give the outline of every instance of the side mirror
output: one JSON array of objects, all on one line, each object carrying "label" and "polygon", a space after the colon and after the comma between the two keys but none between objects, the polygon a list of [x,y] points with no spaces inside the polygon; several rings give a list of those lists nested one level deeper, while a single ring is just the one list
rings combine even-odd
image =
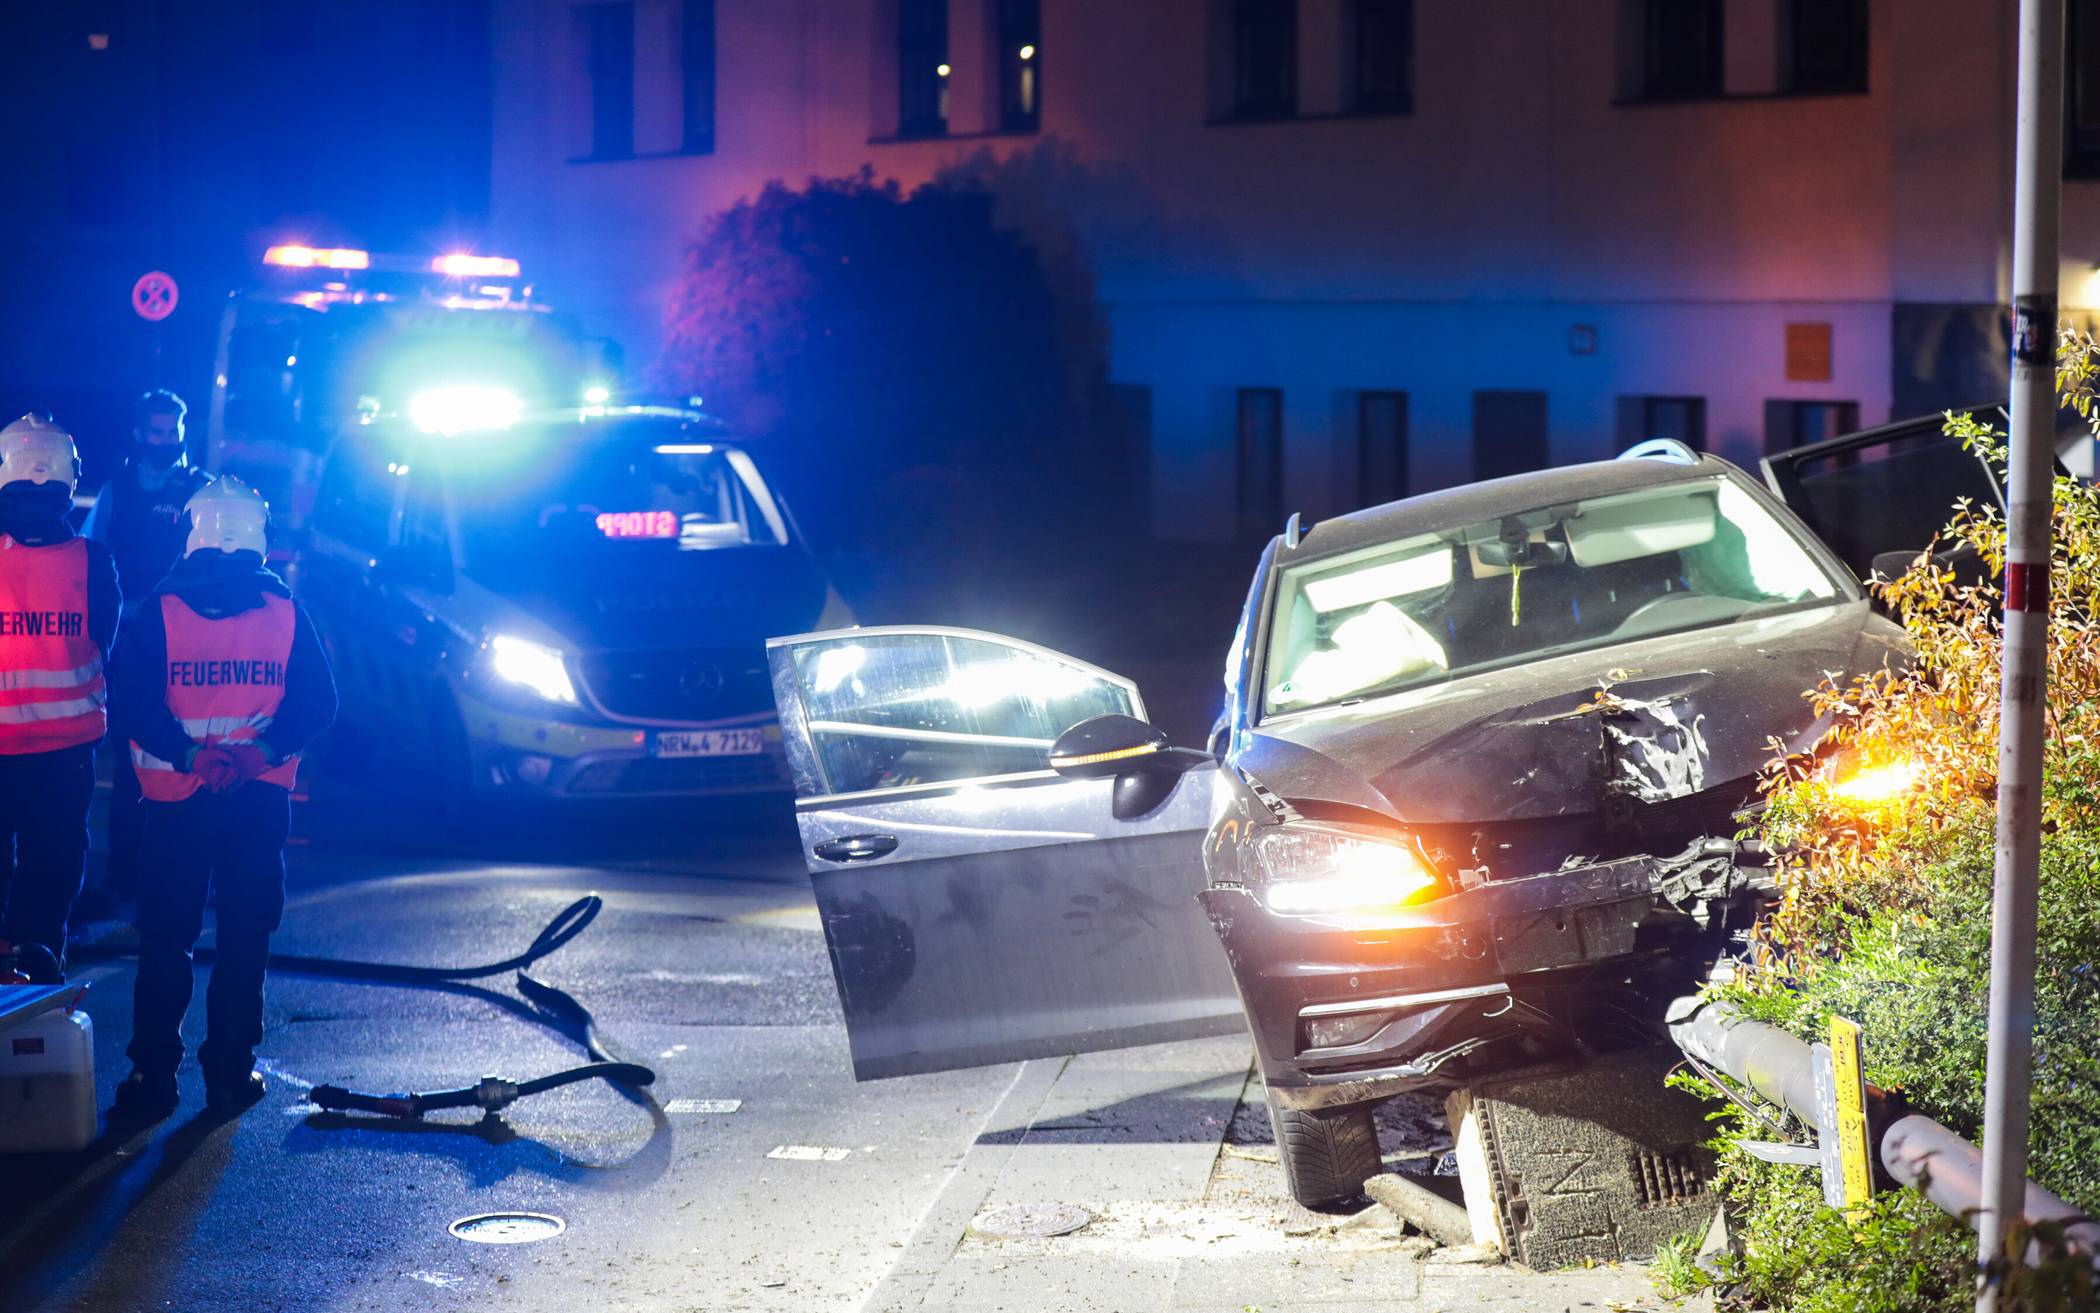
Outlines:
[{"label": "side mirror", "polygon": [[1051,769],[1069,779],[1113,778],[1112,813],[1117,819],[1130,820],[1154,810],[1170,795],[1180,774],[1211,759],[1207,754],[1171,747],[1164,733],[1144,721],[1126,715],[1106,714],[1086,720],[1060,734],[1049,751]]}]

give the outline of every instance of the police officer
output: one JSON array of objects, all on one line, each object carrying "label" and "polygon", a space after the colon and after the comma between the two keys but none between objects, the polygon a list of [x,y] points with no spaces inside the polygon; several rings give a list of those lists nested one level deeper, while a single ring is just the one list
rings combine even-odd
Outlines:
[{"label": "police officer", "polygon": [[263,1081],[253,1070],[254,1048],[262,1038],[263,988],[270,935],[279,924],[284,901],[284,853],[299,753],[331,722],[337,703],[333,676],[311,623],[282,581],[264,566],[268,506],[253,490],[230,476],[210,483],[189,500],[187,552],[125,626],[130,649],[114,670],[114,698],[131,731],[131,756],[141,782],[148,870],[138,892],[139,965],[135,988],[131,1072],[116,1092],[119,1112],[139,1118],[163,1116],[178,1104],[175,1074],[185,1051],[179,1028],[193,992],[191,953],[209,896],[217,907],[216,957],[207,992],[207,1038],[198,1053],[209,1107],[234,1112],[263,1097]]},{"label": "police officer", "polygon": [[[135,402],[131,452],[115,475],[101,488],[81,533],[90,539],[106,544],[115,558],[119,579],[131,597],[125,608],[127,619],[183,553],[188,527],[183,514],[187,502],[209,479],[189,464],[185,439],[186,403],[173,392],[154,389]],[[111,766],[113,787],[108,826],[108,867],[101,885],[89,895],[113,911],[116,902],[135,895],[139,875],[142,817],[137,779],[127,753],[119,752]],[[112,728],[119,745],[128,737],[120,718]]]},{"label": "police officer", "polygon": [[94,786],[93,754],[106,728],[103,666],[115,638],[121,598],[111,555],[102,545],[77,538],[67,523],[79,466],[72,435],[44,416],[27,415],[0,429],[0,906],[0,939],[47,947],[62,967],[71,908],[81,888],[87,845],[87,817]]}]

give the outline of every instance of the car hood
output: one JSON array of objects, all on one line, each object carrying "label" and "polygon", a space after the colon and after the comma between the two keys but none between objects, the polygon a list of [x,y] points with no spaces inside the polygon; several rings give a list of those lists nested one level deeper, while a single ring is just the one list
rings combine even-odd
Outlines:
[{"label": "car hood", "polygon": [[759,645],[769,636],[813,628],[831,593],[823,572],[805,552],[791,547],[745,547],[678,554],[610,574],[592,573],[500,590],[504,601],[576,651],[594,651]]},{"label": "car hood", "polygon": [[1803,696],[1825,677],[1873,670],[1904,652],[1901,630],[1858,601],[1600,648],[1487,672],[1358,704],[1280,717],[1249,735],[1234,763],[1271,792],[1292,803],[1332,802],[1419,824],[1546,818],[1601,811],[1608,796],[1622,792],[1652,804],[1752,778],[1769,758],[1774,737],[1794,752],[1810,746],[1826,729]]}]

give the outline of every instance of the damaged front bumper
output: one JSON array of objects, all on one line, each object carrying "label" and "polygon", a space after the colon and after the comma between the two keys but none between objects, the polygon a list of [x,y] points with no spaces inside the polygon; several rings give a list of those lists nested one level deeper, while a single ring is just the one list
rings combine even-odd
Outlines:
[{"label": "damaged front bumper", "polygon": [[1523,1050],[1507,1042],[1527,1034],[1582,1045],[1584,1036],[1565,1034],[1585,999],[1619,983],[1627,966],[1642,958],[1683,961],[1713,921],[1713,909],[1759,888],[1764,874],[1757,851],[1725,840],[1704,840],[1671,857],[1629,856],[1522,878],[1487,882],[1408,911],[1388,929],[1347,929],[1270,911],[1251,887],[1214,885],[1199,896],[1228,953],[1272,1097],[1286,1108],[1311,1109],[1371,1101],[1450,1077],[1446,1065],[1486,1049],[1472,1064],[1495,1061],[1497,1050]]}]

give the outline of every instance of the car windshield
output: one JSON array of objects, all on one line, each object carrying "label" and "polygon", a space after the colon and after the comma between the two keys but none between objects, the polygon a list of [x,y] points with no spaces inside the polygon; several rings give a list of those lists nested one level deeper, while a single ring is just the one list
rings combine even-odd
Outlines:
[{"label": "car windshield", "polygon": [[1543,507],[1284,568],[1265,649],[1265,707],[1272,714],[1338,703],[1446,680],[1465,673],[1744,618],[1754,612],[1839,598],[1849,592],[1770,510],[1731,478],[1699,479]]},{"label": "car windshield", "polygon": [[618,437],[537,441],[515,430],[505,436],[517,442],[501,457],[448,463],[447,478],[469,569],[500,575],[513,567],[531,569],[555,556],[631,565],[644,558],[786,542],[785,525],[757,470],[742,452],[709,443]]}]

